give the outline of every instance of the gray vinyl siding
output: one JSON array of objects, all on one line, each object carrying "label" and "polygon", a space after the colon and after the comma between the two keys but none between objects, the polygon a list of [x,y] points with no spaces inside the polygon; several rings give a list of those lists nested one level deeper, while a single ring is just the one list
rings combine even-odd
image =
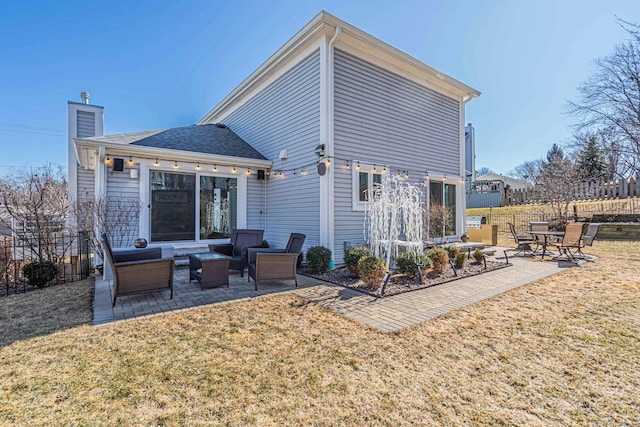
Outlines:
[{"label": "gray vinyl siding", "polygon": [[87,137],[91,137],[96,135],[95,130],[95,113],[82,111],[77,111],[77,137],[82,138]]},{"label": "gray vinyl siding", "polygon": [[[130,199],[133,203],[140,202],[140,182],[139,178],[134,179],[130,178],[130,174],[129,170],[133,168],[137,169],[138,165],[128,166],[126,164],[123,172],[115,172],[111,169],[108,170],[107,177],[107,198],[115,198],[119,200],[125,200]],[[140,237],[139,226],[139,220],[131,222],[128,228],[128,235],[124,236],[120,246],[131,246],[136,238]]]},{"label": "gray vinyl siding", "polygon": [[[319,51],[315,51],[248,101],[224,120],[227,126],[264,156],[274,162],[274,170],[289,170],[284,178],[268,177],[266,204],[260,209],[258,201],[264,196],[256,194],[256,176],[249,177],[248,212],[248,225],[260,224],[258,211],[263,210],[265,237],[271,246],[283,247],[287,243],[290,233],[297,232],[307,234],[305,247],[319,244],[319,179],[315,169],[316,155],[313,150],[319,143],[320,121],[320,76]],[[288,149],[288,160],[279,160],[279,152]],[[299,171],[304,165],[309,173],[303,177]],[[293,175],[293,168],[298,168],[297,173]]]},{"label": "gray vinyl siding", "polygon": [[77,174],[77,190],[78,188],[77,196],[79,200],[93,199],[95,196],[95,176],[93,170],[86,170],[79,166],[78,165]]},{"label": "gray vinyl siding", "polygon": [[[78,199],[94,198],[95,186],[94,171],[90,170],[85,170],[81,167],[78,167],[77,174],[77,179]],[[91,137],[95,136],[95,113],[82,111],[77,111],[77,120],[76,133],[78,138]]]},{"label": "gray vinyl siding", "polygon": [[[334,75],[334,124],[335,156],[339,159],[355,159],[380,165],[390,165],[393,171],[398,169],[410,171],[410,182],[422,181],[425,170],[458,176],[460,172],[460,124],[459,102],[344,52],[336,49]],[[335,262],[341,262],[343,255],[343,242],[347,241],[358,245],[364,242],[363,232],[364,212],[352,210],[352,171],[340,166],[344,161],[336,160],[334,198],[335,202],[334,231]]]},{"label": "gray vinyl siding", "polygon": [[257,180],[256,175],[251,175],[247,180],[247,228],[252,229],[264,229],[266,217],[264,199],[266,182]]}]

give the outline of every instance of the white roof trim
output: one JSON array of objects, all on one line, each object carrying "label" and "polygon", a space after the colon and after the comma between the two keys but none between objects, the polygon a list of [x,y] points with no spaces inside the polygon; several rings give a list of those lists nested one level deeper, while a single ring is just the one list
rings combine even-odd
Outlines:
[{"label": "white roof trim", "polygon": [[167,161],[178,161],[208,163],[227,166],[250,167],[271,168],[272,164],[271,160],[263,160],[240,157],[210,154],[205,153],[135,145],[100,141],[95,141],[78,138],[74,138],[78,163],[83,167],[88,169],[91,165],[87,163],[91,157],[91,153],[96,151],[101,147],[105,147],[109,155],[131,156],[144,157]]},{"label": "white roof trim", "polygon": [[280,69],[287,66],[287,62],[290,58],[321,38],[332,36],[339,25],[342,29],[342,34],[338,37],[337,42],[344,41],[350,46],[362,49],[370,49],[380,51],[382,56],[386,56],[411,69],[411,73],[420,75],[433,86],[441,88],[444,92],[457,94],[463,102],[467,102],[472,98],[480,95],[479,91],[422,62],[415,58],[351,25],[322,10],[274,54],[199,120],[198,124],[209,123],[233,105],[249,94],[253,88],[268,79]]}]

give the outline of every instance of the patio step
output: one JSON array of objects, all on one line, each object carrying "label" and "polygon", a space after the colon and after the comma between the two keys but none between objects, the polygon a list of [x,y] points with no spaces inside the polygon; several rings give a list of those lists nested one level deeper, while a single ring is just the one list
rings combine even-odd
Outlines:
[{"label": "patio step", "polygon": [[209,252],[208,246],[204,246],[188,247],[174,247],[174,253],[175,267],[185,267],[189,265],[188,255],[198,253]]}]

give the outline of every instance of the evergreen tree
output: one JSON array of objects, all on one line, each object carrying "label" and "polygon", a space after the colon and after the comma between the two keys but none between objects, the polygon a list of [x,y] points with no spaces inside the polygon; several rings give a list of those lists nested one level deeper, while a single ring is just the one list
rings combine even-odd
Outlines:
[{"label": "evergreen tree", "polygon": [[578,175],[582,181],[598,180],[607,177],[607,167],[602,150],[601,150],[595,137],[590,135],[586,140],[583,147],[578,154],[576,165]]}]

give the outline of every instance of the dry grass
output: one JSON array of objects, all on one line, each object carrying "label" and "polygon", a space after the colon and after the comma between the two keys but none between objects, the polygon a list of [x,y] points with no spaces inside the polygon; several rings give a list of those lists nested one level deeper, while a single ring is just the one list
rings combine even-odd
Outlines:
[{"label": "dry grass", "polygon": [[640,338],[640,290],[638,244],[597,242],[594,249],[602,258],[395,334],[384,334],[291,295],[211,307],[98,328],[85,325],[14,342],[0,350],[0,423],[10,425],[368,425],[640,425]]},{"label": "dry grass", "polygon": [[0,349],[14,341],[34,336],[47,334],[59,330],[73,327],[92,321],[92,310],[91,305],[93,286],[93,278],[87,280],[49,287],[24,294],[18,294],[0,298]]}]

